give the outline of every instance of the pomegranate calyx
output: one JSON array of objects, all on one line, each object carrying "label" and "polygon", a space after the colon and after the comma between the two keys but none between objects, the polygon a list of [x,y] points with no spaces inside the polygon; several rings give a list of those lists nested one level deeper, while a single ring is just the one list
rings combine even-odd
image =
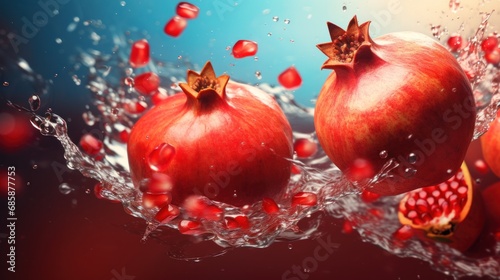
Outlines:
[{"label": "pomegranate calyx", "polygon": [[187,83],[180,83],[179,85],[185,94],[190,98],[196,99],[201,101],[204,100],[211,99],[211,97],[218,96],[224,100],[226,94],[225,90],[230,77],[227,75],[223,75],[216,77],[214,70],[210,61],[208,61],[202,69],[200,73],[198,73],[192,70],[187,70]]},{"label": "pomegranate calyx", "polygon": [[369,25],[369,21],[359,25],[356,16],[354,16],[349,23],[347,30],[345,30],[338,26],[328,21],[327,24],[330,35],[332,41],[316,45],[328,58],[322,65],[321,69],[333,69],[337,66],[342,65],[353,65],[356,55],[361,47],[366,45],[368,48],[372,45],[372,41],[369,36],[368,29]]}]

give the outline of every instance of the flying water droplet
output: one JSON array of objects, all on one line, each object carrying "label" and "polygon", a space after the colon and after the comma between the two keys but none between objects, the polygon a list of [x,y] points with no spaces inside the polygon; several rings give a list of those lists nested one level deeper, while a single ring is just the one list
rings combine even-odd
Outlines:
[{"label": "flying water droplet", "polygon": [[271,19],[275,22],[278,22],[279,21],[279,17],[277,16],[275,16]]},{"label": "flying water droplet", "polygon": [[67,195],[71,193],[71,192],[75,190],[74,189],[70,187],[67,183],[63,183],[59,185],[59,189],[60,193],[64,194],[62,195]]},{"label": "flying water droplet", "polygon": [[3,86],[5,87],[9,86],[9,82],[5,81],[4,83],[3,81]]},{"label": "flying water droplet", "polygon": [[284,22],[285,24],[289,24],[290,23],[290,19],[285,19]]},{"label": "flying water droplet", "polygon": [[345,3],[344,3],[342,7],[342,11],[345,12],[347,9],[347,7]]},{"label": "flying water droplet", "polygon": [[418,161],[418,157],[415,153],[411,153],[409,154],[407,159],[410,164],[414,164]]},{"label": "flying water droplet", "polygon": [[384,159],[388,157],[388,152],[386,150],[382,150],[379,154],[380,158]]},{"label": "flying water droplet", "polygon": [[36,111],[40,108],[41,104],[41,101],[39,96],[37,95],[32,95],[29,99],[28,101],[30,106],[30,108],[32,111]]},{"label": "flying water droplet", "polygon": [[55,41],[57,44],[61,44],[62,43],[62,39],[60,38],[56,38]]},{"label": "flying water droplet", "polygon": [[415,168],[406,168],[405,171],[405,176],[407,177],[411,177],[415,175],[417,171]]},{"label": "flying water droplet", "polygon": [[255,74],[256,78],[259,80],[263,79],[262,78],[261,72],[260,71],[256,71]]}]

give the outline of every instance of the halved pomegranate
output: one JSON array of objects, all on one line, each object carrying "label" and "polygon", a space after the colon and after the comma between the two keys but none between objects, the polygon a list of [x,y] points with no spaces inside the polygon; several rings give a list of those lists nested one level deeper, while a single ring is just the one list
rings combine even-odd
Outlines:
[{"label": "halved pomegranate", "polygon": [[450,247],[454,248],[462,252],[466,251],[476,240],[480,233],[484,225],[485,221],[484,206],[480,194],[475,191],[469,172],[465,164],[462,165],[458,172],[446,181],[439,184],[418,189],[408,192],[400,202],[398,215],[400,222],[404,225],[410,225],[413,229],[423,231],[425,236],[435,240],[448,243]]}]

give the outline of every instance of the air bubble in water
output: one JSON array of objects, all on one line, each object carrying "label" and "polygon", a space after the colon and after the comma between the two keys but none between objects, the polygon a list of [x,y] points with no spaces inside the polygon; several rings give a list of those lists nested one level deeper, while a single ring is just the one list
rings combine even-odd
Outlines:
[{"label": "air bubble in water", "polygon": [[262,76],[260,71],[256,71],[255,74],[255,75],[258,80],[262,79]]},{"label": "air bubble in water", "polygon": [[30,106],[30,108],[32,111],[36,111],[40,108],[41,104],[41,101],[39,96],[37,95],[32,95],[29,99],[28,101]]},{"label": "air bubble in water", "polygon": [[382,150],[379,154],[380,158],[384,159],[388,157],[388,152],[386,150]]},{"label": "air bubble in water", "polygon": [[418,161],[418,157],[415,153],[411,153],[408,155],[408,159],[407,159],[410,164],[414,164]]},{"label": "air bubble in water", "polygon": [[59,185],[59,189],[60,193],[65,194],[63,195],[67,195],[70,194],[73,190],[74,192],[74,189],[70,187],[67,183],[63,183]]}]

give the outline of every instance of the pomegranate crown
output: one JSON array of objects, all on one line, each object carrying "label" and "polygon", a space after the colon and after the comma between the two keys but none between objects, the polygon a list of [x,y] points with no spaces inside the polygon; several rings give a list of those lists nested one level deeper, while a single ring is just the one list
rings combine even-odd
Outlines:
[{"label": "pomegranate crown", "polygon": [[230,77],[227,75],[223,75],[216,77],[214,70],[210,61],[207,61],[200,73],[198,73],[192,70],[187,70],[187,83],[180,83],[179,85],[183,91],[187,96],[192,97],[196,99],[200,99],[206,96],[213,95],[214,93],[223,99],[225,96],[225,89]]},{"label": "pomegranate crown", "polygon": [[349,23],[347,30],[345,30],[338,26],[328,21],[327,24],[330,35],[332,41],[316,45],[328,58],[323,64],[321,68],[333,69],[336,66],[341,65],[352,64],[355,58],[356,53],[364,46],[369,47],[372,43],[368,33],[369,21],[358,26],[357,16],[354,16]]}]

